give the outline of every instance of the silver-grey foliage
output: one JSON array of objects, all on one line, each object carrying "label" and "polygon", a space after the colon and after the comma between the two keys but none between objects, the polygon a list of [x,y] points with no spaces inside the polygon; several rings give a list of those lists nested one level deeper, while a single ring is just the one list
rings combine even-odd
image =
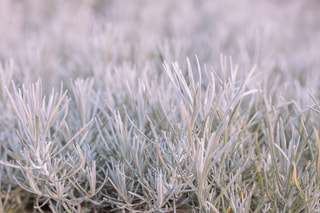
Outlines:
[{"label": "silver-grey foliage", "polygon": [[149,1],[103,1],[97,0],[65,1],[16,1],[2,0],[0,6],[0,212],[226,212],[320,212],[320,139],[319,132],[320,96],[318,83],[320,63],[318,49],[320,44],[317,11],[320,7],[316,0],[300,1],[220,1],[167,0],[155,2]]}]

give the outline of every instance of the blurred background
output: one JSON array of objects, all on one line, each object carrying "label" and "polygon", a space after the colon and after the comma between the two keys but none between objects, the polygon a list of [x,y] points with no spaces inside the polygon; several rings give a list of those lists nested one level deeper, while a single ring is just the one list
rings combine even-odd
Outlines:
[{"label": "blurred background", "polygon": [[40,76],[48,87],[60,85],[61,81],[68,82],[72,78],[102,75],[112,68],[126,66],[138,71],[147,69],[150,75],[161,75],[163,61],[177,61],[183,69],[186,65],[187,56],[194,62],[196,55],[201,63],[219,69],[221,54],[231,58],[233,62],[242,70],[249,71],[253,66],[273,82],[272,74],[277,73],[277,79],[284,82],[282,92],[290,88],[290,92],[283,94],[289,99],[309,92],[319,98],[318,85],[320,62],[319,58],[320,36],[320,1],[312,0],[280,0],[242,0],[238,1],[174,0],[151,1],[147,0],[72,0],[68,1],[56,0],[0,0],[0,61],[4,70],[9,66],[13,73],[13,79],[18,82],[33,82]]}]

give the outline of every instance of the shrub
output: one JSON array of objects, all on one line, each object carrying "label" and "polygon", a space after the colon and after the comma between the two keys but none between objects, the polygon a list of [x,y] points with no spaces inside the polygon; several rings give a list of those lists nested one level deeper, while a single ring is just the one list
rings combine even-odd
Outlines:
[{"label": "shrub", "polygon": [[[304,4],[297,1],[261,1],[253,4],[251,0],[217,2],[184,0],[149,2],[84,0],[80,1],[0,1],[0,43],[0,110],[0,212],[243,212],[319,212],[320,153],[319,124],[320,107],[318,85],[319,74],[318,43],[317,2],[311,0]],[[307,15],[302,12],[306,9],[310,10]]]}]

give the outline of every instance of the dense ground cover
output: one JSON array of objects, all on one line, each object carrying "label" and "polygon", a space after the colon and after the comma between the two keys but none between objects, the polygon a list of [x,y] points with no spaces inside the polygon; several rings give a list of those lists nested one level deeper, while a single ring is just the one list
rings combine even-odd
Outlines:
[{"label": "dense ground cover", "polygon": [[0,6],[0,212],[255,212],[320,212],[320,142],[319,135],[320,93],[319,86],[320,64],[319,51],[320,41],[319,2],[315,0],[297,1],[263,1],[243,0],[239,1],[173,0],[154,1],[140,0],[135,1],[73,0],[69,1],[1,0]]}]

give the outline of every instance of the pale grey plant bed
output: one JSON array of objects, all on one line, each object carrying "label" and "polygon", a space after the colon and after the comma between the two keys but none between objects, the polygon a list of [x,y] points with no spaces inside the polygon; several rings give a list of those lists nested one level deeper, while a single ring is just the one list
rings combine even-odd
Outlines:
[{"label": "pale grey plant bed", "polygon": [[[37,4],[33,1],[19,2],[1,1],[1,10],[0,91],[0,212],[232,212],[319,212],[320,150],[319,128],[320,96],[318,84],[320,65],[316,46],[320,44],[317,16],[311,9],[319,6],[311,0],[304,6],[297,1],[289,4],[284,0],[279,6],[272,1],[254,4],[249,0],[242,0],[240,5],[228,0],[222,3],[207,1],[162,1],[156,4],[144,0],[137,4],[130,1],[93,1],[85,0],[81,3],[53,1]],[[309,8],[308,16],[301,12]],[[189,29],[184,29],[185,23],[189,23]],[[251,11],[255,17],[247,16]]]},{"label": "pale grey plant bed", "polygon": [[[248,89],[247,85],[258,77],[253,69],[245,78],[237,77],[238,68],[228,65],[226,58],[222,58],[221,72],[202,70],[200,64],[195,72],[188,60],[188,70],[184,74],[177,64],[164,63],[167,85],[141,78],[135,91],[127,87],[128,96],[125,104],[120,104],[118,109],[109,105],[109,100],[93,88],[94,79],[77,80],[72,83],[72,94],[62,87],[59,92],[53,91],[47,96],[43,94],[41,79],[34,83],[17,88],[13,81],[7,92],[5,106],[15,115],[7,118],[12,124],[12,129],[2,136],[11,139],[9,144],[2,144],[2,171],[1,176],[4,183],[1,204],[3,211],[8,211],[24,199],[34,199],[34,207],[40,212],[42,206],[47,205],[54,212],[64,212],[102,211],[107,209],[137,211],[167,212],[180,210],[200,212],[252,212],[284,210],[298,212],[304,210],[313,211],[319,208],[318,195],[318,181],[320,177],[319,156],[320,144],[317,125],[310,116],[310,110],[296,114],[289,113],[296,108],[292,102],[276,108],[269,103],[268,94],[260,89]],[[319,104],[315,99],[315,105],[312,110],[318,114]]]}]

